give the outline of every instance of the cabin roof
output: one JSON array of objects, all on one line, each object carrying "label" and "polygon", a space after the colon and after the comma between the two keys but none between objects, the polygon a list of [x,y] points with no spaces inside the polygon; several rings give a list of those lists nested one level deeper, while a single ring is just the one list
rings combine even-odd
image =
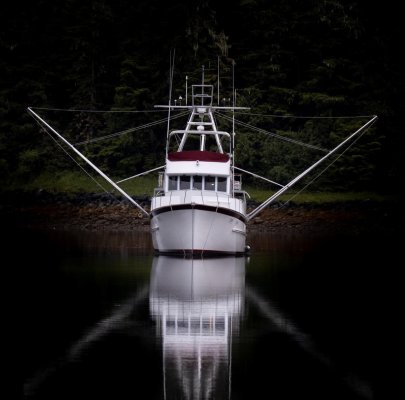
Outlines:
[{"label": "cabin roof", "polygon": [[221,162],[225,163],[225,162],[229,161],[229,155],[224,153],[220,153],[211,151],[197,151],[193,150],[193,151],[172,152],[168,154],[168,161],[196,161]]}]

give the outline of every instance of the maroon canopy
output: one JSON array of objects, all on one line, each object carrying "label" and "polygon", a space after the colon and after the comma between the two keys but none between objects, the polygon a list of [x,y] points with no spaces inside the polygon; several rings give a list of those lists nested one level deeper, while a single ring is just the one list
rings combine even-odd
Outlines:
[{"label": "maroon canopy", "polygon": [[168,154],[169,161],[193,161],[200,160],[198,161],[220,162],[226,162],[229,160],[229,156],[227,154],[214,152],[210,151],[183,151],[179,152],[172,152]]}]

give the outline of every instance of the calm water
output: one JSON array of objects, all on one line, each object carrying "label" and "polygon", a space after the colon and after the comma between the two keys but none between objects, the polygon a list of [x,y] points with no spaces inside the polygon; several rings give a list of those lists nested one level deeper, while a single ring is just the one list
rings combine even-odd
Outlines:
[{"label": "calm water", "polygon": [[374,398],[377,344],[376,317],[380,265],[386,264],[390,259],[379,238],[349,236],[313,238],[259,234],[250,237],[252,252],[249,258],[212,258],[201,260],[154,256],[148,234],[25,232],[13,237],[21,246],[12,256],[24,286],[20,289],[23,300],[21,319],[22,327],[24,397],[36,399],[95,399],[99,398],[126,399],[368,399]]}]

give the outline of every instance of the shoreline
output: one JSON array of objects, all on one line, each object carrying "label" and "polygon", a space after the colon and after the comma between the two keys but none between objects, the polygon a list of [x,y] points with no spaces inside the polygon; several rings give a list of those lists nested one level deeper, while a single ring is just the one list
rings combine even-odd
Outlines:
[{"label": "shoreline", "polygon": [[[149,231],[149,219],[127,201],[123,201],[106,194],[87,194],[73,195],[39,192],[31,194],[3,196],[3,203],[0,209],[0,217],[7,227],[20,230],[29,229],[98,231]],[[247,224],[248,232],[256,232],[271,233],[279,232],[290,233],[314,233],[323,234],[350,233],[359,234],[364,232],[379,234],[396,234],[404,231],[404,219],[399,203],[394,202],[358,201],[351,202],[327,203],[319,204],[311,203],[297,204],[292,202],[287,204],[276,203],[270,206]],[[147,196],[135,198],[143,206],[148,207],[149,201]],[[248,209],[255,209],[256,203],[248,203]]]}]

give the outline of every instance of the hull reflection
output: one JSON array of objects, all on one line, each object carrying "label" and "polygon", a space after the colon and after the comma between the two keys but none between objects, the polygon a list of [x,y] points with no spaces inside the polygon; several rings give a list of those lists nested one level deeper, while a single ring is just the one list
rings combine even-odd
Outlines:
[{"label": "hull reflection", "polygon": [[239,333],[240,318],[243,314],[245,275],[245,258],[188,259],[159,256],[154,259],[151,275],[150,288],[150,312],[157,325],[157,335],[162,339],[163,363],[163,380],[165,399],[184,398],[190,399],[225,398],[230,397],[232,354],[232,336]]}]

